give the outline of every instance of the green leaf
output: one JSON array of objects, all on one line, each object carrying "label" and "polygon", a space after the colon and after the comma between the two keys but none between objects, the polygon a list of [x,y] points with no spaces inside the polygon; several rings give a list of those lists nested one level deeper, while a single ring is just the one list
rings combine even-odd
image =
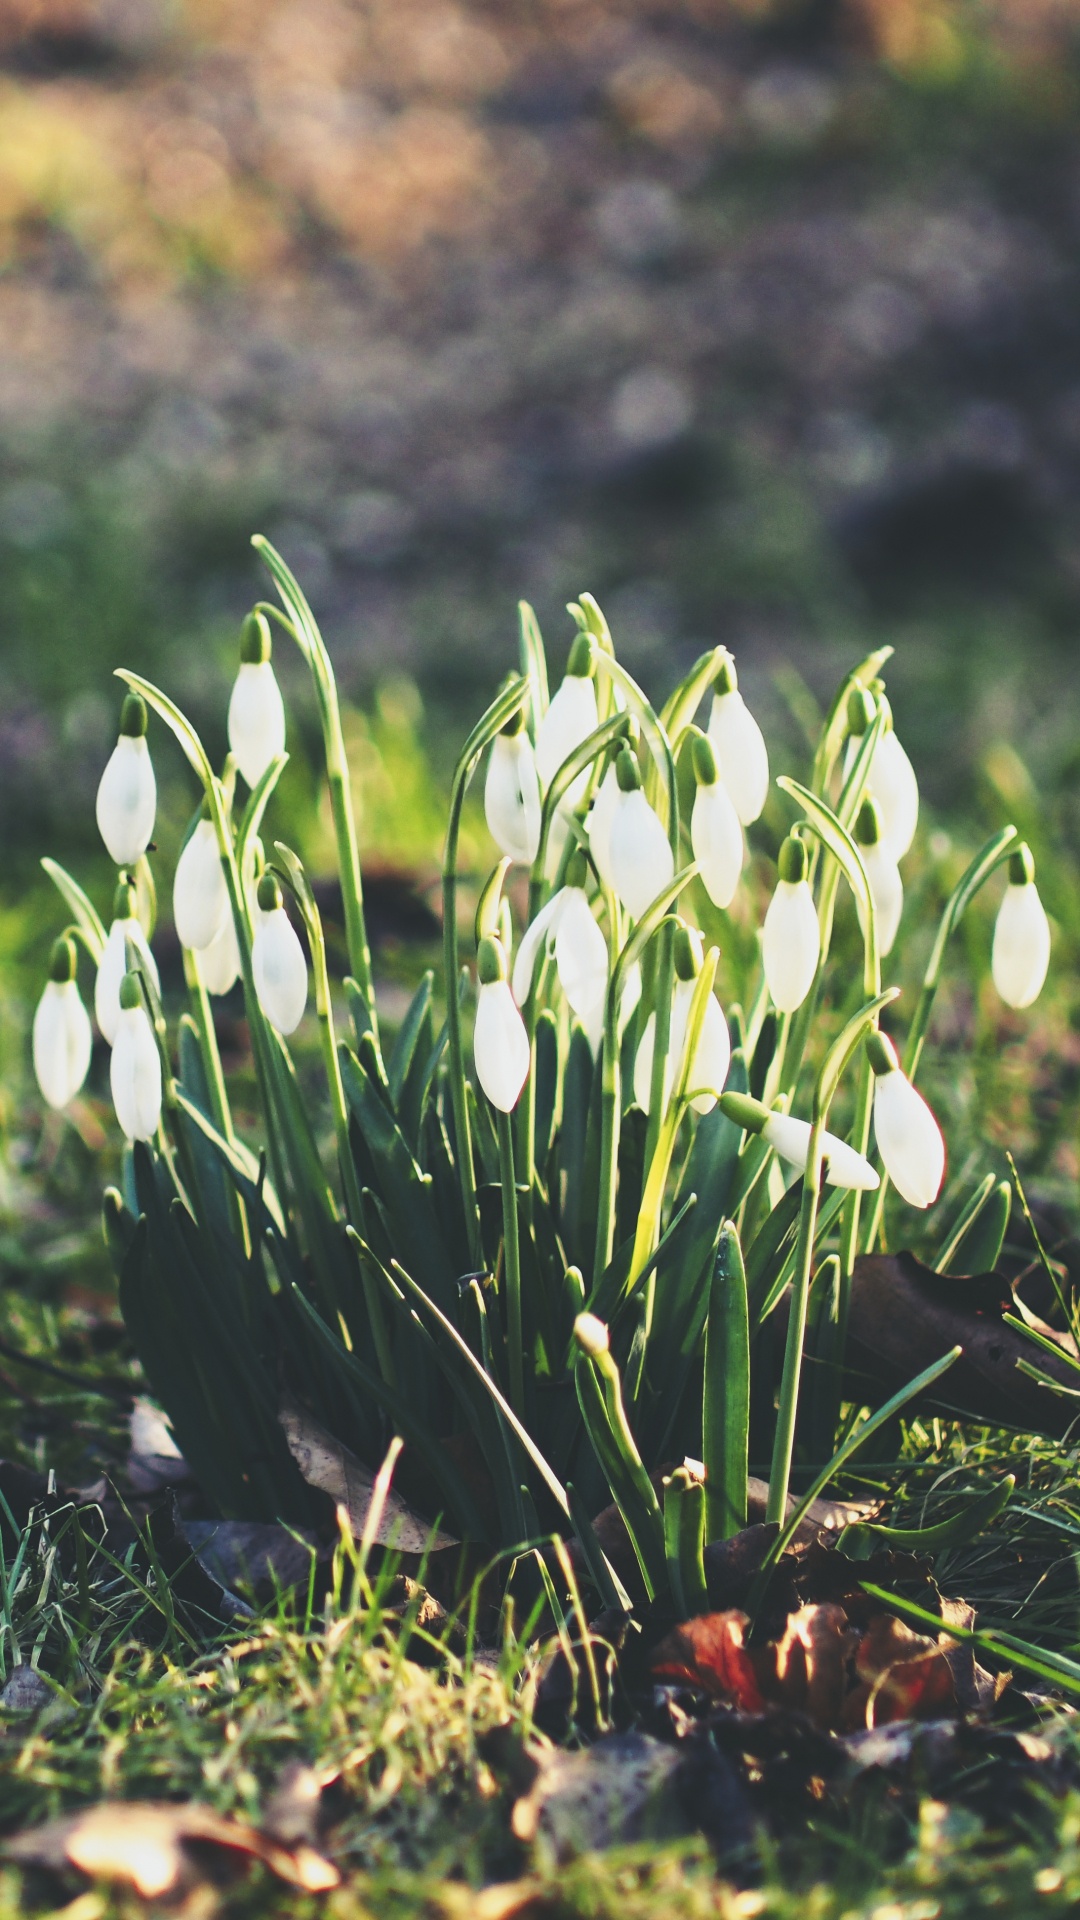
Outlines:
[{"label": "green leaf", "polygon": [[134,691],[140,694],[146,702],[167,724],[181,746],[188,760],[208,793],[215,786],[215,779],[210,762],[197,732],[177,705],[159,689],[141,676],[125,669],[117,669],[116,674]]},{"label": "green leaf", "polygon": [[345,1095],[374,1166],[378,1190],[392,1220],[392,1239],[396,1255],[408,1271],[423,1274],[426,1290],[449,1311],[456,1295],[456,1274],[448,1259],[445,1242],[435,1215],[430,1178],[421,1171],[398,1125],[380,1097],[356,1055],[343,1045],[339,1050]]},{"label": "green leaf", "polygon": [[84,933],[89,948],[96,962],[100,962],[107,939],[106,930],[92,903],[83,890],[60,864],[48,857],[42,857],[41,866],[60,892],[74,919]]},{"label": "green leaf", "polygon": [[711,1284],[705,1347],[703,1422],[703,1446],[706,1537],[710,1541],[727,1539],[746,1526],[750,1387],[749,1317],[747,1282],[735,1223],[728,1221],[721,1227]]}]

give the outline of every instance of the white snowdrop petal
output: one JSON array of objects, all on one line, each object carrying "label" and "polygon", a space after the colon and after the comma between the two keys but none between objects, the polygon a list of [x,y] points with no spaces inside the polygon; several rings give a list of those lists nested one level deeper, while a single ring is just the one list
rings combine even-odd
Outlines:
[{"label": "white snowdrop petal", "polygon": [[621,795],[614,767],[609,767],[602,781],[588,816],[587,825],[590,850],[596,869],[605,888],[614,892],[614,878],[611,860],[611,830]]},{"label": "white snowdrop petal", "polygon": [[878,807],[881,819],[883,841],[897,862],[907,854],[915,837],[919,813],[919,788],[913,766],[895,731],[891,729],[882,736],[875,751],[871,767],[869,790]]},{"label": "white snowdrop petal", "polygon": [[532,987],[537,960],[546,937],[550,937],[562,911],[566,889],[560,889],[541,909],[524,933],[516,955],[512,977],[513,997],[519,1006],[524,1006]]},{"label": "white snowdrop petal", "polygon": [[778,1011],[785,1013],[794,1012],[804,1001],[816,975],[820,954],[820,928],[811,890],[806,880],[791,882],[780,879],[766,914],[763,931],[763,963],[770,994]]},{"label": "white snowdrop petal", "polygon": [[157,1044],[145,1010],[142,1006],[121,1010],[110,1063],[110,1082],[114,1106],[119,1124],[128,1139],[146,1141],[154,1137],[160,1117],[162,1096],[161,1062]]},{"label": "white snowdrop petal", "polygon": [[509,1113],[516,1104],[529,1073],[530,1051],[528,1036],[508,983],[504,981],[495,981],[479,987],[473,1042],[474,1062],[478,1079],[487,1098],[498,1110]]},{"label": "white snowdrop petal", "polygon": [[735,690],[714,695],[708,731],[716,750],[720,776],[729,793],[741,823],[747,826],[760,816],[768,794],[769,778],[768,753],[760,727],[746,706],[741,691]]},{"label": "white snowdrop petal", "polygon": [[[868,1191],[876,1189],[880,1183],[878,1174],[868,1161],[845,1142],[827,1132],[823,1135],[823,1157],[827,1162],[827,1183],[835,1187]],[[808,1122],[784,1114],[771,1114],[762,1128],[763,1136],[779,1155],[803,1173],[806,1169],[811,1132]]]},{"label": "white snowdrop petal", "polygon": [[212,945],[230,914],[229,895],[220,857],[215,829],[210,820],[200,820],[182,849],[174,877],[173,900],[174,922],[182,946],[200,952]]},{"label": "white snowdrop petal", "polygon": [[992,976],[999,996],[1010,1007],[1019,1010],[1031,1005],[1037,999],[1045,980],[1050,960],[1051,940],[1049,923],[1035,882],[1010,883],[1007,887],[996,919],[992,952]]},{"label": "white snowdrop petal", "polygon": [[[681,1061],[685,1042],[689,1010],[694,990],[694,983],[676,980],[672,996],[663,1097],[665,1110],[670,1100],[676,1071]],[[636,1102],[647,1113],[650,1109],[652,1075],[655,1044],[656,1017],[654,1012],[649,1016],[638,1043],[634,1071],[634,1093]]]},{"label": "white snowdrop petal", "polygon": [[230,698],[227,723],[229,747],[248,786],[254,788],[272,761],[284,752],[286,732],[284,705],[271,660],[245,662],[240,665]]},{"label": "white snowdrop petal", "polygon": [[227,914],[220,930],[214,941],[199,954],[199,968],[202,981],[208,992],[216,996],[222,996],[228,993],[240,975],[241,958],[231,909]]},{"label": "white snowdrop petal", "polygon": [[938,1198],[945,1172],[945,1146],[941,1131],[930,1108],[900,1069],[877,1076],[874,1089],[874,1124],[877,1143],[885,1169],[900,1194],[912,1207],[927,1208]]},{"label": "white snowdrop petal", "polygon": [[538,849],[541,823],[541,800],[533,749],[527,734],[523,730],[514,735],[500,734],[493,740],[485,787],[485,814],[490,832],[505,856],[531,865]]},{"label": "white snowdrop petal", "polygon": [[620,794],[610,832],[610,859],[614,888],[627,911],[635,918],[641,918],[656,896],[673,879],[674,863],[670,843],[657,815],[640,789]]},{"label": "white snowdrop petal", "polygon": [[120,867],[132,867],[145,851],[153,835],[156,810],[156,783],[146,738],[121,734],[101,776],[96,799],[96,817],[99,831],[111,858]]},{"label": "white snowdrop petal", "polygon": [[639,963],[635,961],[626,971],[618,1012],[618,1031],[620,1040],[632,1016],[640,1002],[642,993],[642,977]]},{"label": "white snowdrop petal", "polygon": [[537,732],[535,755],[537,772],[545,790],[565,759],[599,726],[595,684],[592,678],[567,674],[551,701]]},{"label": "white snowdrop petal", "polygon": [[691,816],[691,843],[703,883],[714,905],[722,909],[728,907],[735,893],[742,870],[744,851],[743,833],[737,812],[721,780],[712,785],[698,785]]},{"label": "white snowdrop petal", "polygon": [[47,1103],[55,1109],[64,1108],[82,1087],[89,1067],[92,1049],[92,1033],[90,1020],[74,979],[61,982],[47,981],[35,1013],[32,1034],[33,1063],[39,1087]]},{"label": "white snowdrop petal", "polygon": [[254,935],[252,957],[254,980],[260,1004],[269,1021],[283,1037],[291,1034],[300,1023],[306,1006],[308,987],[307,963],[303,948],[283,906],[279,906],[263,915]]},{"label": "white snowdrop petal", "polygon": [[95,980],[94,1007],[99,1028],[108,1043],[113,1046],[120,1016],[120,986],[127,969],[127,942],[134,946],[156,989],[160,994],[160,981],[156,964],[138,920],[134,916],[124,919],[114,920],[110,928]]},{"label": "white snowdrop petal", "polygon": [[590,909],[586,893],[582,888],[569,887],[564,890],[564,899],[555,934],[555,957],[561,986],[573,1011],[584,1020],[586,1010],[594,1007],[598,999],[602,1010],[608,974],[608,951],[603,935]]},{"label": "white snowdrop petal", "polygon": [[702,1089],[691,1103],[696,1112],[703,1114],[711,1110],[724,1086],[730,1063],[730,1038],[725,1016],[715,996],[711,994],[706,1004],[703,1026],[688,1080],[688,1090]]},{"label": "white snowdrop petal", "polygon": [[874,902],[879,956],[883,958],[889,954],[895,942],[903,910],[903,885],[895,857],[882,839],[872,845],[862,846],[860,850]]}]

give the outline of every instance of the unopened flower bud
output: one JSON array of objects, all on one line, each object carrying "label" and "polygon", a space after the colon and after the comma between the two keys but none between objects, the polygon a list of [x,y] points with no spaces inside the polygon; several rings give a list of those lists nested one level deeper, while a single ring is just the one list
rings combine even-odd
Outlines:
[{"label": "unopened flower bud", "polygon": [[156,784],[146,739],[147,713],[145,704],[139,695],[130,692],[123,702],[118,740],[102,775],[97,792],[96,813],[98,827],[109,854],[119,867],[133,867],[151,843],[156,813]]},{"label": "unopened flower bud", "polygon": [[300,1023],[306,1006],[308,987],[307,963],[303,948],[283,906],[280,888],[273,874],[266,872],[260,879],[257,895],[260,914],[252,945],[252,969],[259,1002],[266,1017],[282,1036],[290,1035]]},{"label": "unopened flower bud", "polygon": [[887,1037],[875,1030],[867,1037],[866,1050],[874,1076],[874,1125],[878,1148],[886,1171],[900,1195],[911,1205],[925,1210],[938,1198],[945,1172],[945,1147],[941,1131],[931,1110],[900,1068],[895,1050]]},{"label": "unopened flower bud", "polygon": [[760,727],[747,708],[738,686],[734,663],[729,659],[723,663],[717,676],[708,732],[716,750],[720,773],[742,825],[748,825],[759,817],[764,807],[768,792],[769,778],[768,754]]},{"label": "unopened flower bud", "polygon": [[816,975],[820,957],[820,927],[812,894],[807,878],[807,855],[801,839],[790,835],[781,846],[778,863],[779,879],[763,926],[763,962],[768,989],[778,1012],[792,1013],[804,1002]]},{"label": "unopened flower bud", "polygon": [[89,1067],[92,1049],[92,1034],[89,1016],[79,994],[76,979],[76,952],[72,939],[63,936],[53,947],[48,979],[35,1013],[32,1036],[32,1051],[36,1077],[43,1096],[51,1107],[62,1110],[81,1089]]},{"label": "unopened flower bud", "polygon": [[485,786],[485,814],[489,830],[503,853],[513,860],[531,864],[538,850],[541,824],[540,788],[533,749],[519,709],[493,741]]},{"label": "unopened flower bud", "polygon": [[286,726],[283,702],[271,662],[272,645],[269,625],[263,613],[252,612],[245,620],[241,635],[240,664],[230,698],[227,723],[229,747],[247,784],[253,789],[272,763],[285,749]]},{"label": "unopened flower bud", "polygon": [[529,1073],[531,1058],[529,1038],[509,985],[506,954],[500,942],[492,937],[480,941],[477,957],[479,986],[473,1040],[474,1063],[478,1080],[491,1105],[508,1114],[516,1104]]},{"label": "unopened flower bud", "polygon": [[162,1097],[161,1060],[156,1040],[144,1005],[138,975],[130,973],[125,975],[119,995],[120,1009],[110,1065],[110,1085],[118,1122],[129,1140],[149,1141],[154,1135],[160,1120]]},{"label": "unopened flower bud", "polygon": [[1010,856],[1007,886],[995,924],[992,954],[992,976],[999,995],[1006,1004],[1018,1010],[1031,1005],[1041,992],[1049,965],[1051,945],[1050,927],[1034,878],[1034,863],[1028,847],[1024,843]]}]

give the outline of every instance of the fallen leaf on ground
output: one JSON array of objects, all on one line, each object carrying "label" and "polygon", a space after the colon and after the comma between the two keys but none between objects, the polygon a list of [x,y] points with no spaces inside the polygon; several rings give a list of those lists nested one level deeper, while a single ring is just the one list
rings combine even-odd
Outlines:
[{"label": "fallen leaf on ground", "polygon": [[[1073,1388],[1078,1376],[1067,1360],[1041,1351],[1002,1318],[1017,1307],[1008,1281],[994,1273],[965,1277],[939,1275],[905,1251],[892,1255],[861,1256],[855,1263],[851,1291],[847,1369],[853,1396],[877,1405],[956,1344],[964,1349],[959,1359],[921,1404],[967,1415],[977,1420],[1062,1436],[1075,1420],[1075,1402],[1057,1396],[1019,1369],[1021,1359]],[[1032,1316],[1033,1324],[1057,1345],[1067,1349],[1068,1339]]]},{"label": "fallen leaf on ground", "polygon": [[326,1891],[340,1884],[340,1875],[332,1863],[308,1844],[287,1847],[251,1825],[220,1816],[200,1805],[145,1802],[105,1802],[79,1813],[55,1820],[5,1842],[4,1852],[11,1861],[61,1872],[72,1866],[91,1878],[129,1886],[147,1900],[171,1895],[199,1879],[198,1848],[205,1847],[260,1861],[280,1879],[307,1892]]},{"label": "fallen leaf on ground", "polygon": [[682,1762],[678,1749],[639,1732],[607,1735],[582,1752],[554,1750],[547,1756],[530,1791],[515,1804],[511,1823],[515,1838],[535,1846],[542,1858],[554,1866],[585,1853],[646,1839],[673,1838],[687,1830],[687,1822],[673,1787]]},{"label": "fallen leaf on ground", "polygon": [[[286,1401],[278,1414],[289,1449],[306,1483],[328,1495],[346,1510],[353,1533],[358,1538],[363,1534],[372,1502],[376,1476],[296,1402]],[[375,1544],[418,1556],[460,1544],[455,1537],[432,1526],[413,1511],[391,1488],[387,1493],[374,1538]]]},{"label": "fallen leaf on ground", "polygon": [[759,1686],[754,1659],[744,1644],[750,1619],[743,1613],[735,1609],[694,1618],[678,1626],[655,1650],[652,1665],[653,1678],[672,1684],[698,1687],[713,1698],[724,1699],[744,1713],[762,1712],[766,1704]]}]

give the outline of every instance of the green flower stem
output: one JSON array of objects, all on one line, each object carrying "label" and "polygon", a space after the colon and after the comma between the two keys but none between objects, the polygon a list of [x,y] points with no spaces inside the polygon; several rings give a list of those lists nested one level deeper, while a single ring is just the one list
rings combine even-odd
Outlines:
[{"label": "green flower stem", "polygon": [[[913,1083],[921,1061],[949,941],[974,897],[997,869],[1009,859],[1017,839],[1017,829],[1010,824],[990,838],[970,863],[946,902],[925,972],[919,998],[910,1028],[903,1058],[903,1072]],[[884,1171],[867,1228],[866,1251],[872,1252],[880,1235],[889,1181]]]},{"label": "green flower stem", "polygon": [[503,1244],[510,1404],[520,1419],[525,1417],[524,1359],[523,1344],[520,1254],[512,1120],[511,1115],[500,1110],[497,1114],[503,1222]]},{"label": "green flower stem", "polygon": [[[682,1055],[670,1102],[662,1116],[655,1150],[647,1165],[642,1202],[638,1212],[634,1244],[626,1286],[627,1293],[631,1292],[651,1259],[659,1239],[663,1202],[671,1160],[682,1120],[697,1090],[690,1085],[693,1065],[703,1029],[708,999],[713,991],[720,950],[713,947],[705,958],[697,978],[689,1012]],[[655,1268],[648,1280],[644,1326],[646,1338],[651,1329],[655,1284]]]},{"label": "green flower stem", "polygon": [[[616,1193],[621,1107],[621,1083],[618,1024],[619,1008],[627,973],[661,923],[673,902],[697,872],[696,863],[691,862],[678,873],[645,913],[619,955],[609,977],[606,1000],[602,1062],[600,1168],[597,1199],[597,1224],[592,1285],[594,1290],[611,1261],[614,1241]],[[617,915],[608,901],[613,927],[617,924]]]},{"label": "green flower stem", "polygon": [[462,809],[468,784],[486,746],[521,707],[529,695],[529,680],[517,675],[489,707],[468,738],[456,765],[451,791],[442,880],[444,972],[447,1001],[447,1037],[450,1085],[456,1140],[456,1154],[466,1232],[472,1261],[478,1271],[483,1264],[475,1175],[467,1101],[459,987],[459,947],[457,921],[457,857]]},{"label": "green flower stem", "polygon": [[359,853],[349,771],[343,736],[335,675],[323,638],[306,599],[289,568],[263,536],[254,536],[252,543],[268,567],[292,621],[294,635],[310,666],[320,711],[328,784],[337,847],[350,970],[365,996],[377,1045],[378,1031],[371,957],[365,922]]},{"label": "green flower stem", "polygon": [[[235,1145],[236,1139],[223,1073],[210,1000],[200,972],[197,953],[184,948],[183,953],[185,976],[191,1000],[199,1047],[210,1096],[212,1118],[222,1136],[230,1146]],[[246,1205],[231,1180],[228,1184],[230,1210],[246,1255],[250,1257],[252,1244]]]},{"label": "green flower stem", "polygon": [[869,688],[893,654],[893,646],[884,646],[871,653],[842,680],[827,715],[815,755],[810,784],[815,793],[824,799],[847,733],[847,711],[849,696],[857,688]]},{"label": "green flower stem", "polygon": [[674,977],[674,944],[675,928],[669,919],[664,921],[658,935],[654,1003],[655,1023],[644,1162],[646,1169],[650,1168],[658,1152],[664,1116],[664,1093],[670,1044],[670,1030]]},{"label": "green flower stem", "polygon": [[683,680],[672,692],[660,715],[660,721],[671,743],[672,751],[677,755],[683,736],[691,724],[700,702],[713,685],[721,667],[732,659],[729,649],[719,644],[700,656]]},{"label": "green flower stem", "polygon": [[900,990],[892,987],[869,1002],[850,1019],[827,1052],[815,1086],[811,1130],[804,1182],[780,1398],[770,1477],[767,1521],[782,1524],[785,1515],[790,1481],[818,1208],[822,1178],[822,1145],[829,1109],[845,1068],[884,1005],[896,998]]}]

